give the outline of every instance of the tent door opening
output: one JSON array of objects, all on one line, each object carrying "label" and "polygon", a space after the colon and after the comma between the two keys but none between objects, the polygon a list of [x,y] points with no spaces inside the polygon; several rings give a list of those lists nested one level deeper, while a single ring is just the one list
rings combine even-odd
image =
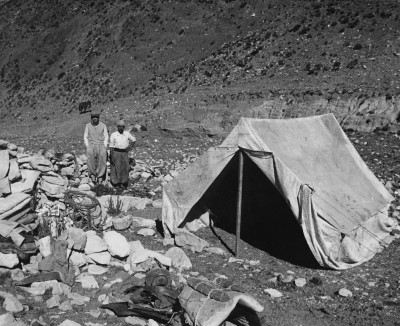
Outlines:
[{"label": "tent door opening", "polygon": [[[246,243],[254,247],[267,252],[271,255],[298,265],[319,266],[311,252],[305,239],[301,228],[283,197],[264,174],[246,154],[242,152],[243,158],[243,181],[240,238]],[[231,234],[236,234],[236,225],[239,178],[239,153],[236,154],[200,200],[203,205],[208,208],[214,221],[215,226]],[[242,241],[240,245],[240,253],[245,253],[245,245]]]}]

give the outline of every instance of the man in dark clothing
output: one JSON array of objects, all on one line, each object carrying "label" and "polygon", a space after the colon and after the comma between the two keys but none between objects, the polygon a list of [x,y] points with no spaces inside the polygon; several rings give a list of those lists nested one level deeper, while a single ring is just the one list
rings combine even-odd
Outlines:
[{"label": "man in dark clothing", "polygon": [[110,141],[110,161],[111,165],[110,180],[113,185],[118,188],[126,189],[129,179],[129,160],[128,153],[131,142],[135,143],[137,139],[127,131],[125,131],[125,124],[123,120],[120,120],[117,124],[117,131],[111,134]]},{"label": "man in dark clothing", "polygon": [[84,142],[86,147],[87,163],[89,176],[94,184],[95,183],[105,181],[106,172],[107,156],[108,132],[105,124],[99,121],[99,113],[91,113],[91,122],[86,125],[84,135]]}]

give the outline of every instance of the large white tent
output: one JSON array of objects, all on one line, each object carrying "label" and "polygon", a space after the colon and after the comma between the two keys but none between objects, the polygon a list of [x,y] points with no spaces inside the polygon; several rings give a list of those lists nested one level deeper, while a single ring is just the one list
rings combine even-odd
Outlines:
[{"label": "large white tent", "polygon": [[[178,176],[164,187],[162,221],[166,237],[173,235],[177,227],[184,227],[207,210],[216,216],[225,214],[225,222],[235,221],[236,181],[238,154],[244,155],[244,181],[247,185],[243,193],[242,231],[254,232],[263,221],[273,221],[267,229],[276,228],[276,233],[270,233],[269,238],[276,236],[288,243],[296,241],[284,232],[289,223],[283,217],[285,209],[290,211],[291,219],[298,222],[304,238],[317,262],[322,266],[337,269],[346,269],[360,264],[370,259],[393,240],[390,233],[395,225],[394,220],[388,217],[387,209],[393,198],[386,189],[368,168],[336,121],[332,114],[318,116],[283,120],[279,119],[255,119],[241,118],[238,124],[221,145],[208,150]],[[246,224],[247,220],[253,219],[256,214],[258,220]],[[255,207],[261,207],[255,215]],[[219,201],[213,200],[219,196]],[[218,214],[213,211],[223,212]]]}]

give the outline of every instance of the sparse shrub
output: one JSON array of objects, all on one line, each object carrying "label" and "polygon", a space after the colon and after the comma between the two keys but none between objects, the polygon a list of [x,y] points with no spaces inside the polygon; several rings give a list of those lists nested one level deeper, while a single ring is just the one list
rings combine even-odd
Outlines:
[{"label": "sparse shrub", "polygon": [[110,195],[108,202],[107,209],[107,213],[108,215],[113,217],[118,216],[120,216],[123,211],[122,210],[123,205],[121,200],[120,199],[118,195],[115,203]]}]

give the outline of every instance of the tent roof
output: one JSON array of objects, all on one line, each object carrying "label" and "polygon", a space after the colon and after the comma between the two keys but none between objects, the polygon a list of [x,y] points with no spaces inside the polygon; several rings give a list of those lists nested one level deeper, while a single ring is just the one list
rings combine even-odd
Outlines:
[{"label": "tent roof", "polygon": [[315,191],[313,195],[315,205],[318,207],[321,216],[344,233],[350,232],[386,206],[393,198],[366,165],[338,124],[333,114],[293,119],[260,119],[242,118],[232,132],[221,145],[221,147],[233,147],[238,146],[250,149],[270,152],[282,162],[303,184],[307,184]]}]

